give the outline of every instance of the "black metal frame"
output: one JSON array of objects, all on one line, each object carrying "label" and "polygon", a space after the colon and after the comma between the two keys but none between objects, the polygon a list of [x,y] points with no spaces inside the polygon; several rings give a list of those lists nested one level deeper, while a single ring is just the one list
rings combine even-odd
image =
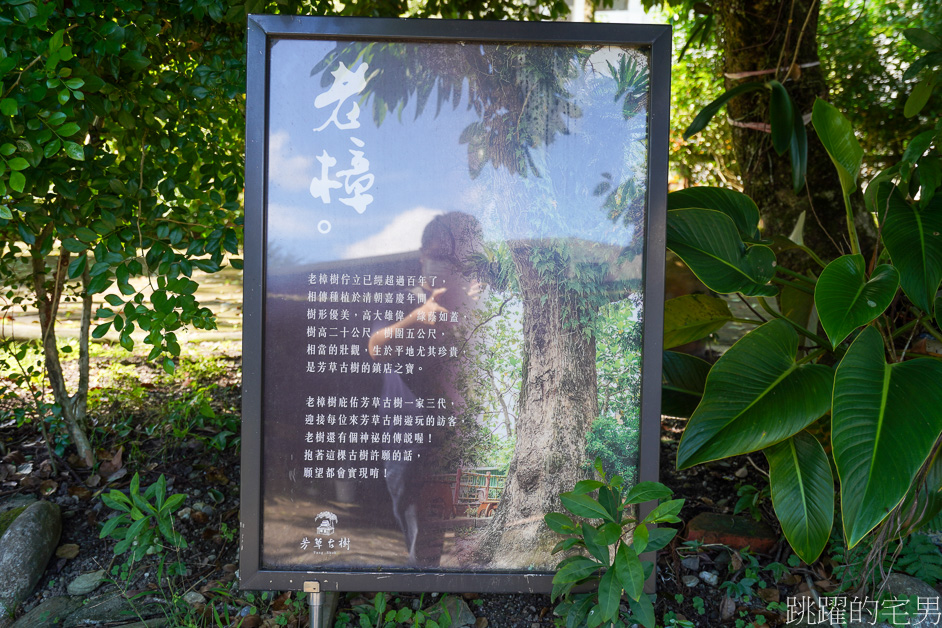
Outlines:
[{"label": "black metal frame", "polygon": [[[444,592],[550,592],[552,573],[439,573],[408,571],[344,572],[269,571],[261,569],[261,544],[262,374],[264,331],[266,189],[269,50],[272,39],[313,39],[506,42],[544,44],[583,44],[636,45],[650,48],[650,98],[648,112],[649,153],[644,251],[644,305],[642,358],[642,393],[639,480],[657,481],[659,465],[661,377],[664,279],[671,46],[670,26],[650,25],[584,24],[548,22],[502,22],[275,16],[252,15],[248,18],[246,136],[242,436],[240,561],[240,579],[242,589],[302,590],[304,581],[318,580],[322,590]],[[649,512],[654,504],[644,504],[642,514]]]}]

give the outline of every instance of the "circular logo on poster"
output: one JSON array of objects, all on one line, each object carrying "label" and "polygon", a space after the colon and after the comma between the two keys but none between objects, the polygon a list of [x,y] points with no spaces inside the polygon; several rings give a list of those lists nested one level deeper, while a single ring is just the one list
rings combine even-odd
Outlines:
[{"label": "circular logo on poster", "polygon": [[317,532],[318,535],[329,536],[334,534],[336,524],[338,520],[337,516],[335,514],[328,511],[323,511],[316,516],[314,520],[318,523]]}]

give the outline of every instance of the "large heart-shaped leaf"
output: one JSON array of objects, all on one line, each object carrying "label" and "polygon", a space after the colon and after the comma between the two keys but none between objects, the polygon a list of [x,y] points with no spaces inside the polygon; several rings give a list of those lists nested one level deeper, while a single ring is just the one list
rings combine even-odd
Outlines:
[{"label": "large heart-shaped leaf", "polygon": [[733,316],[724,300],[704,294],[690,294],[665,301],[664,322],[664,350],[696,341],[708,336],[724,326]]},{"label": "large heart-shaped leaf", "polygon": [[832,448],[841,486],[841,501],[844,531],[849,547],[853,547],[900,503],[942,429],[942,363],[925,357],[893,365],[886,365],[881,335],[872,327],[867,327],[858,336],[837,368],[834,384],[832,419]]},{"label": "large heart-shaped leaf", "polygon": [[821,444],[805,430],[764,450],[770,466],[770,484],[773,506],[788,542],[799,557],[808,564],[814,562],[822,552],[828,540],[832,526],[834,510],[834,485],[829,461]]},{"label": "large heart-shaped leaf", "polygon": [[898,190],[888,184],[883,184],[877,192],[877,208],[886,208],[883,229],[883,239],[889,253],[900,274],[900,284],[905,294],[917,307],[930,314],[934,312],[934,302],[942,277],[942,197],[935,198],[922,210],[915,204],[908,203]]},{"label": "large heart-shaped leaf", "polygon": [[799,365],[796,361],[798,335],[785,320],[776,319],[757,328],[741,339],[718,360],[707,377],[703,399],[689,421],[678,448],[677,466],[681,469],[705,462],[762,449],[785,439],[800,431],[824,414],[830,406],[833,372],[829,367],[811,364]]},{"label": "large heart-shaped leaf", "polygon": [[682,353],[665,351],[663,355],[662,368],[662,398],[661,413],[670,416],[687,418],[693,413],[701,399],[706,379],[711,367],[709,363],[697,357]]},{"label": "large heart-shaped leaf", "polygon": [[843,256],[829,263],[817,281],[814,297],[821,323],[833,347],[837,346],[855,329],[870,322],[882,314],[892,301],[899,285],[899,272],[891,265],[881,265],[876,268],[868,282],[866,275],[865,260],[861,254]]},{"label": "large heart-shaped leaf", "polygon": [[711,187],[692,187],[673,192],[668,195],[668,210],[697,208],[710,209],[723,212],[733,220],[742,238],[746,240],[754,240],[759,237],[758,224],[760,216],[758,208],[754,201],[743,193],[731,189]]},{"label": "large heart-shaped leaf", "polygon": [[812,114],[812,123],[819,138],[837,168],[844,196],[849,196],[857,187],[856,183],[863,157],[863,151],[853,131],[852,125],[834,106],[819,98],[814,102]]},{"label": "large heart-shaped leaf", "polygon": [[772,286],[767,285],[774,273],[775,255],[768,247],[759,245],[748,247],[744,244],[732,219],[723,212],[705,209],[683,209],[667,211],[667,247],[679,256],[704,284],[716,292],[727,293],[741,292],[748,295],[774,295],[777,290]]}]

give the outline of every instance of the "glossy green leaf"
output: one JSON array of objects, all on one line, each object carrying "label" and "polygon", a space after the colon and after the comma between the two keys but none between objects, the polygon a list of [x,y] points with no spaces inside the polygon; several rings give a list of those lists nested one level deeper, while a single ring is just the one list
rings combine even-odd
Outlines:
[{"label": "glossy green leaf", "polygon": [[930,51],[942,49],[942,40],[925,29],[917,28],[908,28],[903,30],[903,35],[914,45],[926,51]]},{"label": "glossy green leaf", "polygon": [[7,162],[8,167],[12,170],[17,171],[26,170],[29,166],[29,162],[25,159],[21,157],[15,157]]},{"label": "glossy green leaf", "polygon": [[602,566],[602,565],[586,557],[576,557],[576,560],[565,564],[559,569],[553,579],[553,582],[567,583],[580,581],[596,573]]},{"label": "glossy green leaf", "polygon": [[708,336],[721,328],[734,317],[725,300],[703,294],[690,294],[667,300],[664,305],[664,349],[668,349],[699,340]]},{"label": "glossy green leaf", "polygon": [[11,220],[13,216],[11,211],[8,206],[0,204],[0,219]]},{"label": "glossy green leaf", "polygon": [[676,535],[678,531],[677,529],[668,527],[661,527],[657,528],[650,528],[646,552],[654,552],[662,549],[667,546]]},{"label": "glossy green leaf", "polygon": [[795,113],[793,120],[794,131],[791,136],[789,150],[792,172],[793,192],[798,194],[804,185],[807,174],[808,156],[808,146],[807,133],[804,120],[793,100],[792,101],[792,106]]},{"label": "glossy green leaf", "polygon": [[642,595],[643,591],[644,576],[641,562],[637,554],[630,546],[623,544],[618,547],[615,559],[614,569],[617,573],[621,586],[625,591],[629,598],[636,600]]},{"label": "glossy green leaf", "polygon": [[582,537],[588,552],[602,564],[607,566],[609,563],[609,548],[598,540],[599,535],[598,530],[588,523],[583,522],[582,525]]},{"label": "glossy green leaf", "polygon": [[930,98],[934,88],[934,83],[929,79],[923,79],[915,85],[906,100],[904,107],[904,116],[908,118],[916,116],[925,106]]},{"label": "glossy green leaf", "polygon": [[139,71],[150,65],[151,61],[146,57],[137,51],[130,51],[123,56],[122,59],[126,64],[134,70]]},{"label": "glossy green leaf", "polygon": [[22,172],[15,171],[10,173],[9,184],[11,189],[15,190],[14,191],[22,193],[25,187],[26,179]]},{"label": "glossy green leaf", "polygon": [[544,517],[544,521],[551,530],[560,534],[571,534],[576,532],[576,527],[571,518],[561,513],[547,513]]},{"label": "glossy green leaf", "polygon": [[67,140],[64,144],[64,149],[67,155],[72,159],[78,161],[84,161],[84,150],[82,145]]},{"label": "glossy green leaf", "polygon": [[719,211],[703,209],[668,210],[667,227],[667,246],[679,256],[704,284],[716,292],[725,293],[741,292],[748,295],[772,295],[777,291],[774,287],[766,285],[774,274],[775,255],[768,247],[759,245],[748,247],[744,244],[733,221],[725,214]]},{"label": "glossy green leaf", "polygon": [[705,462],[762,449],[787,438],[800,431],[828,411],[834,373],[829,367],[812,364],[797,365],[798,336],[789,323],[780,319],[775,319],[755,329],[740,340],[719,359],[708,375],[702,401],[690,419],[678,447],[677,466],[681,469]]},{"label": "glossy green leaf", "polygon": [[588,479],[577,482],[572,492],[576,494],[586,494],[599,489],[605,485],[604,483],[597,480],[590,480]]},{"label": "glossy green leaf", "polygon": [[942,198],[934,198],[924,209],[906,201],[898,190],[888,184],[883,184],[876,194],[878,207],[886,208],[883,229],[883,240],[900,275],[900,286],[908,298],[923,311],[932,314],[936,292],[942,282]]},{"label": "glossy green leaf", "polygon": [[598,530],[598,534],[596,538],[597,543],[604,545],[611,545],[621,538],[623,531],[621,525],[611,522],[609,522],[601,526]]},{"label": "glossy green leaf", "polygon": [[942,510],[942,466],[942,452],[936,452],[924,476],[918,474],[915,485],[911,487],[906,496],[901,507],[901,518],[903,523],[900,535],[905,535],[920,529],[930,523]]},{"label": "glossy green leaf", "polygon": [[610,568],[603,575],[599,583],[598,593],[600,610],[603,622],[611,621],[617,614],[622,592],[622,587],[616,578],[616,569]]},{"label": "glossy green leaf", "polygon": [[18,105],[17,101],[13,98],[5,98],[0,101],[0,113],[6,116],[13,116],[17,114],[18,110]]},{"label": "glossy green leaf", "polygon": [[643,519],[643,523],[676,523],[680,521],[678,515],[684,504],[685,499],[677,499],[664,502],[660,504],[655,508]]},{"label": "glossy green leaf", "polygon": [[649,534],[649,527],[645,524],[640,524],[635,527],[633,538],[633,549],[640,554],[644,552],[648,546]]},{"label": "glossy green leaf", "polygon": [[647,595],[642,595],[636,600],[629,597],[629,606],[632,613],[645,628],[655,628],[656,624],[655,614],[653,605]]},{"label": "glossy green leaf", "polygon": [[843,256],[829,263],[817,281],[814,297],[821,323],[834,348],[857,328],[870,322],[882,314],[892,301],[899,286],[899,272],[892,265],[881,265],[875,268],[869,281],[866,276],[866,264],[862,254]]},{"label": "glossy green leaf", "polygon": [[743,193],[731,189],[702,186],[697,186],[676,191],[668,194],[668,210],[683,209],[710,209],[722,212],[731,218],[736,226],[742,239],[747,240],[754,240],[759,238],[758,224],[760,217],[758,208],[754,201]]},{"label": "glossy green leaf", "polygon": [[636,504],[654,500],[663,499],[669,497],[673,494],[672,490],[662,484],[657,482],[645,481],[634,486],[625,497],[625,504]]},{"label": "glossy green leaf", "polygon": [[904,497],[920,467],[926,459],[934,442],[942,431],[942,363],[926,357],[892,365],[886,365],[882,338],[875,328],[866,327],[852,344],[837,369],[834,384],[832,420],[832,449],[841,485],[841,503],[844,531],[850,547],[854,546],[887,516]]},{"label": "glossy green leaf", "polygon": [[665,351],[663,355],[662,368],[662,395],[661,414],[669,416],[687,418],[694,412],[702,397],[705,382],[711,366],[707,361],[684,353]]},{"label": "glossy green leaf", "polygon": [[581,539],[575,537],[571,537],[563,540],[556,544],[551,551],[551,554],[555,554],[561,551],[566,551],[581,543]]},{"label": "glossy green leaf", "polygon": [[844,196],[849,196],[857,187],[857,181],[862,161],[863,151],[853,131],[851,124],[834,106],[819,98],[814,103],[812,114],[812,123],[819,138],[837,168]]},{"label": "glossy green leaf", "polygon": [[789,149],[794,131],[794,113],[790,96],[782,84],[774,80],[767,83],[771,90],[770,109],[770,122],[773,147],[780,156]]},{"label": "glossy green leaf", "polygon": [[740,85],[727,91],[710,103],[699,112],[692,123],[684,132],[684,139],[688,139],[705,128],[710,121],[727,102],[733,98],[744,93],[760,90],[766,87],[766,83],[756,82],[751,82]]},{"label": "glossy green leaf", "polygon": [[794,551],[804,562],[811,564],[818,558],[826,545],[832,528],[834,511],[834,485],[829,461],[821,444],[805,430],[764,450],[770,466],[770,486],[773,506],[786,538]]},{"label": "glossy green leaf", "polygon": [[612,519],[604,507],[595,499],[587,495],[582,495],[571,493],[561,493],[560,499],[564,507],[576,516],[587,518],[599,518],[610,520]]}]

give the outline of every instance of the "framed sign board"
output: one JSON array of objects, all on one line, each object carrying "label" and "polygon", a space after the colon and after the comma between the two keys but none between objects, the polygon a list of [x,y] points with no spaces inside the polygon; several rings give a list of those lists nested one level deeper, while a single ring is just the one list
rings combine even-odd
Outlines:
[{"label": "framed sign board", "polygon": [[607,470],[632,482],[657,479],[670,51],[669,27],[554,23],[471,22],[254,16],[249,18],[246,182],[241,585],[248,589],[301,589],[304,581],[318,580],[323,590],[468,591],[550,591],[556,540],[542,520],[599,456]]}]

